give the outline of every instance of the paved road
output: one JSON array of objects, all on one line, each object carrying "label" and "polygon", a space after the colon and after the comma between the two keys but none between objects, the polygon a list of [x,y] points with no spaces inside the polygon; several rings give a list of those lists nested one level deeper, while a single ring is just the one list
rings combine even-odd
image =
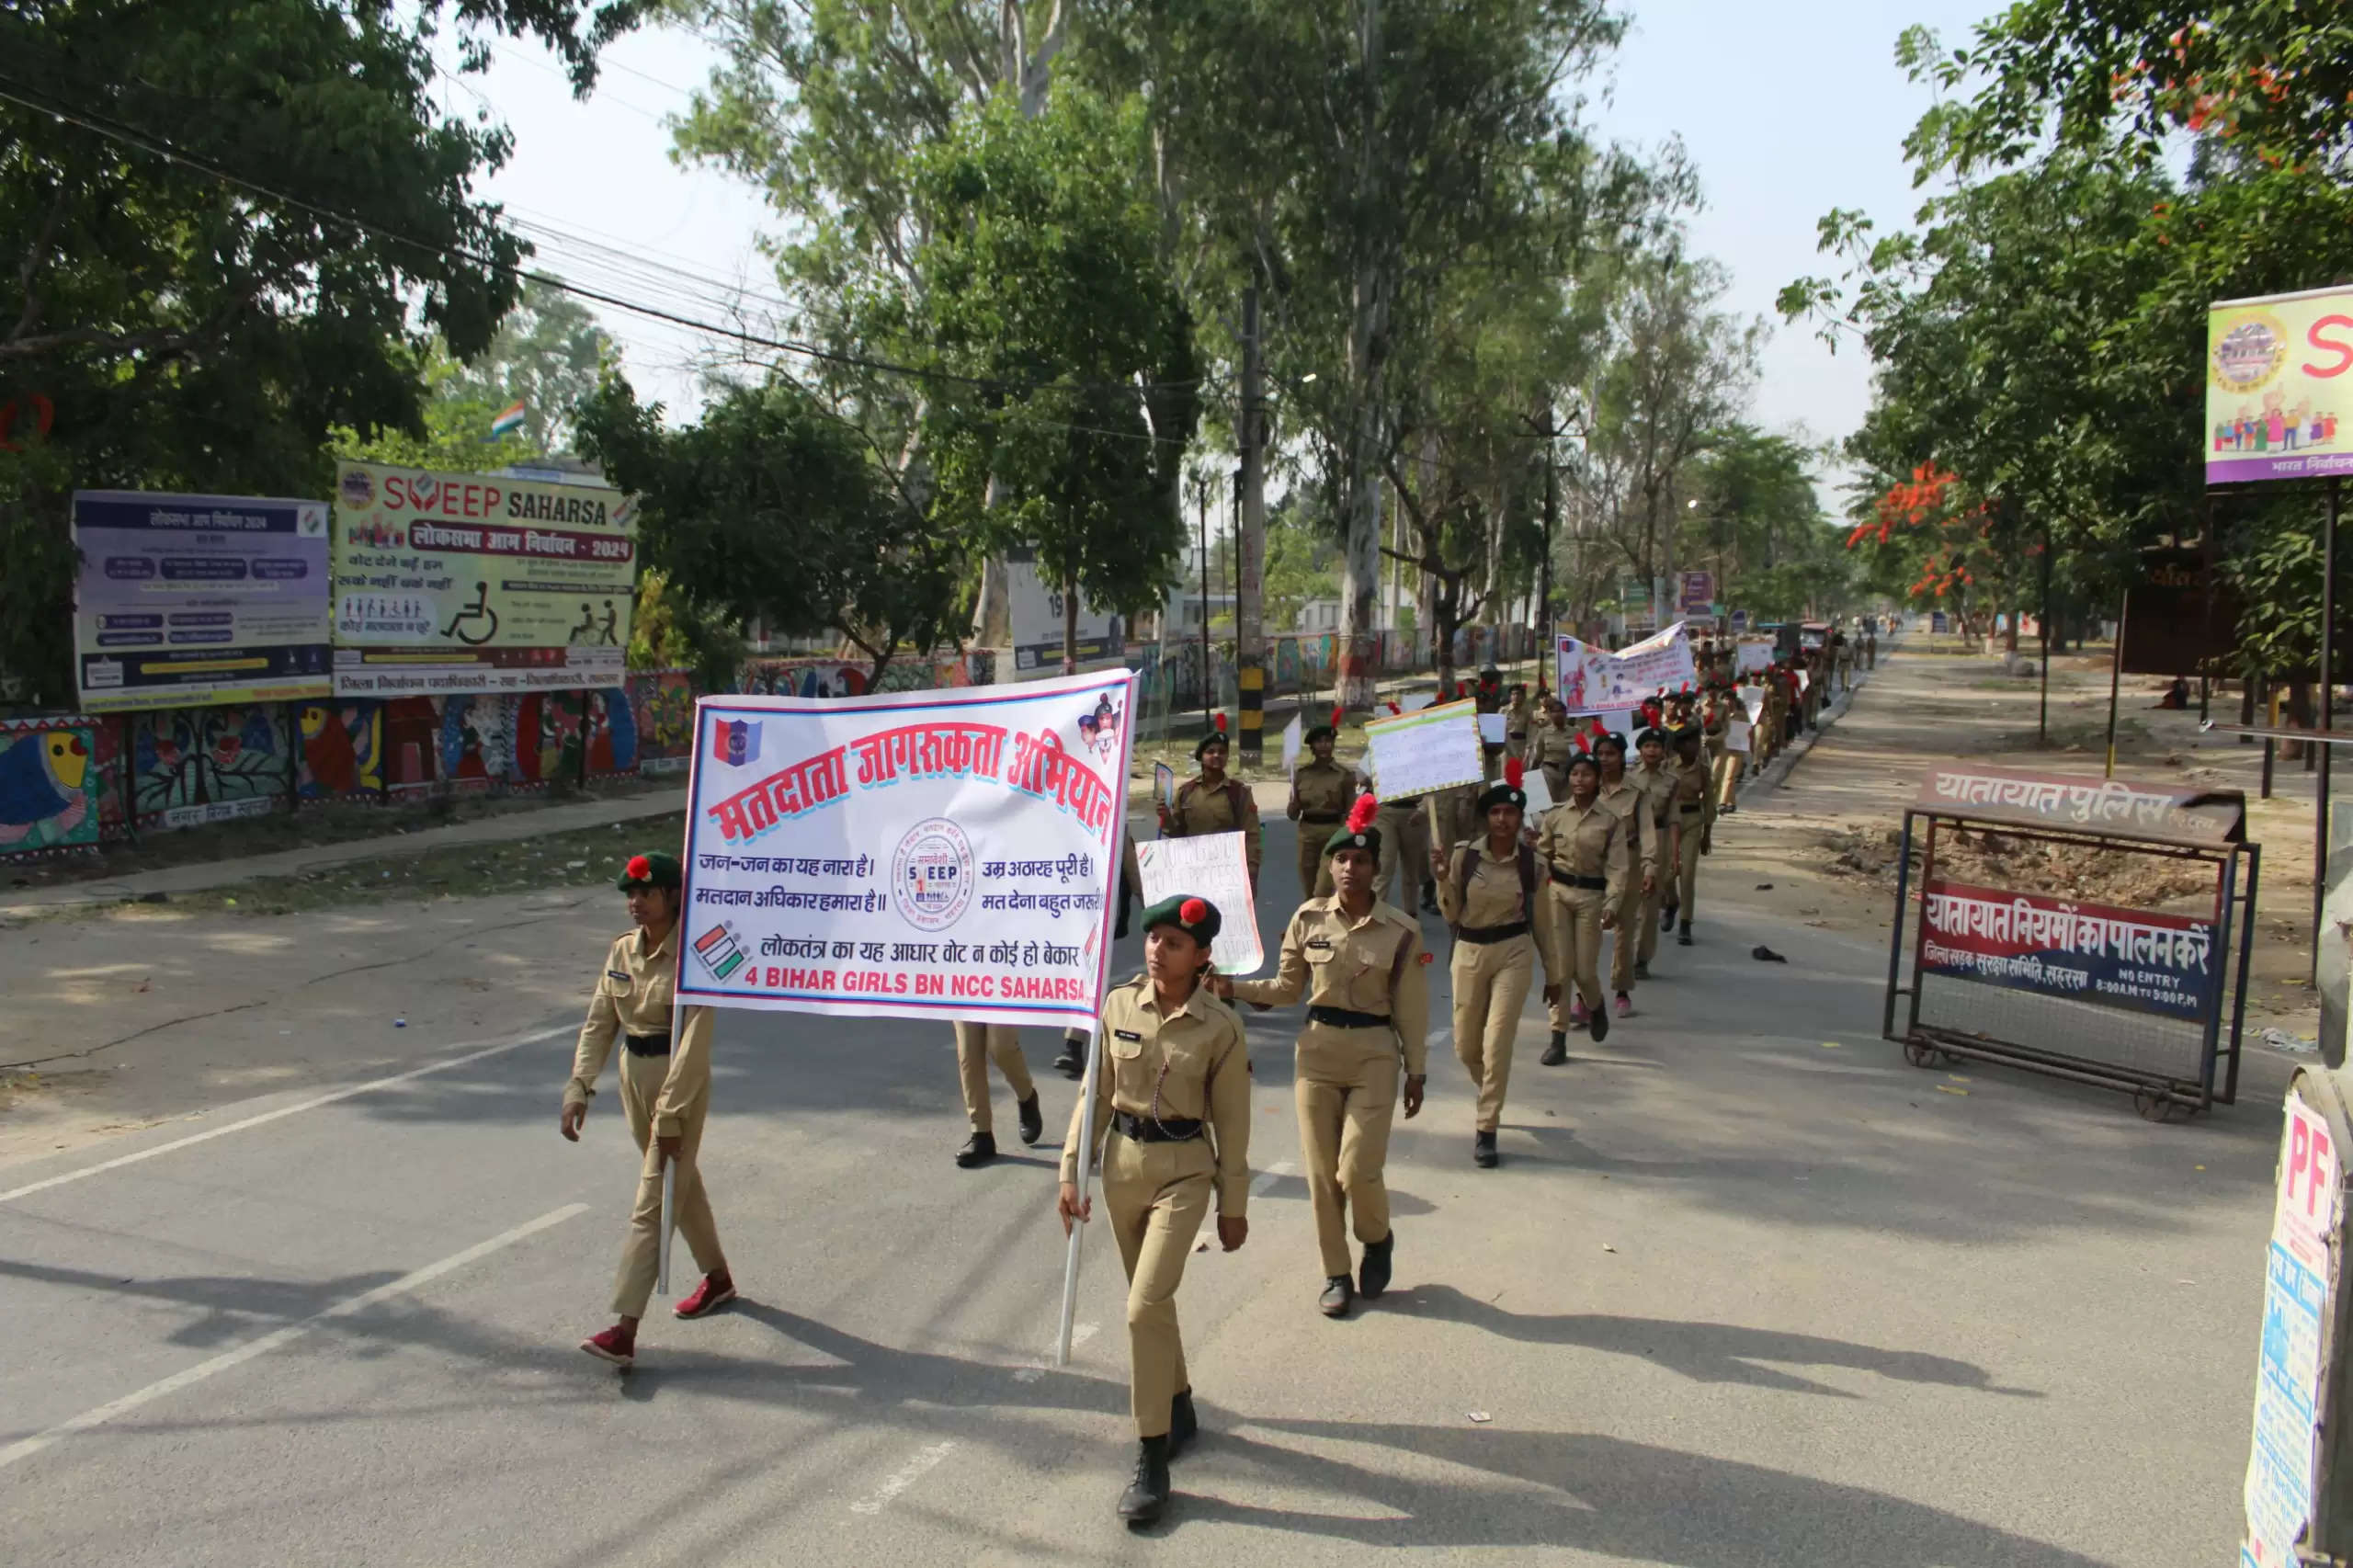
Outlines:
[{"label": "paved road", "polygon": [[[1497,1173],[1471,1167],[1468,1088],[1443,1042],[1434,1051],[1431,1106],[1395,1140],[1399,1288],[1354,1322],[1324,1323],[1290,1110],[1285,1015],[1253,1019],[1259,1187],[1245,1250],[1195,1257],[1181,1304],[1207,1430],[1150,1553],[1169,1563],[1359,1563],[1368,1546],[1450,1562],[1965,1568],[2164,1568],[2228,1560],[2245,1458],[2280,1062],[2251,1060],[2242,1107],[2189,1128],[2143,1125],[2120,1096],[1989,1071],[1923,1074],[1875,1040],[1881,954],[1805,928],[1768,930],[1724,900],[1692,951],[1668,948],[1637,1018],[1563,1069],[1539,1067],[1541,1018],[1530,1009]],[[728,1015],[704,1163],[745,1300],[707,1324],[650,1321],[637,1373],[620,1378],[571,1348],[598,1323],[634,1166],[609,1093],[575,1148],[552,1125],[572,1018],[524,1010],[497,1040],[449,1040],[394,1082],[245,1101],[53,1159],[0,1166],[0,1482],[12,1564],[1068,1563],[1130,1560],[1139,1549],[1108,1511],[1131,1454],[1116,1254],[1093,1237],[1074,1368],[1044,1369],[1061,1274],[1047,1146],[969,1175],[948,1162],[962,1134],[945,1028]],[[1045,1078],[1051,1145],[1074,1096]],[[1267,865],[1290,865],[1286,830],[1271,829]],[[1746,956],[1768,936],[1787,967]]]}]

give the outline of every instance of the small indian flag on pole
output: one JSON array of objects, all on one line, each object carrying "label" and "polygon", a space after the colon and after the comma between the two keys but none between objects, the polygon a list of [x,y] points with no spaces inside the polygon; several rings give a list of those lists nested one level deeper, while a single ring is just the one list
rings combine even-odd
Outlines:
[{"label": "small indian flag on pole", "polygon": [[518,399],[498,414],[492,423],[490,432],[492,439],[495,440],[521,429],[525,424],[526,400]]}]

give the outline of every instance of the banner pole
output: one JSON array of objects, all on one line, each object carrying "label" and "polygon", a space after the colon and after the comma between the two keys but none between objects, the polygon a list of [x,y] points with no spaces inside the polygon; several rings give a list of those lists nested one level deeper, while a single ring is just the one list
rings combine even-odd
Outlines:
[{"label": "banner pole", "polygon": [[[660,1162],[663,1188],[660,1222],[661,1227],[657,1256],[657,1292],[666,1297],[670,1292],[670,1267],[672,1234],[674,1229],[676,1183],[668,1161],[663,1158]],[[674,1054],[680,1047],[683,1006],[676,994],[674,977],[674,997],[671,1022],[671,1043]],[[674,932],[682,948],[684,937],[682,910],[679,923],[674,926]]]},{"label": "banner pole", "polygon": [[[1101,1062],[1099,1018],[1090,1030],[1086,1069],[1082,1080],[1081,1139],[1076,1182],[1082,1206],[1087,1201],[1091,1187],[1097,1132],[1097,1085]],[[1074,1221],[1070,1226],[1056,1346],[1055,1367],[1063,1369],[1069,1366],[1085,1223]]]}]

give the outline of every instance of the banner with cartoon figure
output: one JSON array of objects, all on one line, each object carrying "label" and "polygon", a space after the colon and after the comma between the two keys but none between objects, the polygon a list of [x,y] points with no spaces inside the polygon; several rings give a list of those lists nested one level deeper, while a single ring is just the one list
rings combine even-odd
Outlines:
[{"label": "banner with cartoon figure", "polygon": [[2353,367],[2353,288],[2342,287],[2219,302],[2209,306],[2205,445],[2206,481],[2209,485],[2353,473],[2353,423],[2340,431],[2340,416],[2353,418],[2353,389],[2345,379]]},{"label": "banner with cartoon figure", "polygon": [[404,697],[602,688],[622,685],[638,560],[634,499],[609,488],[496,476],[445,474],[347,462],[339,471],[333,535],[335,693],[338,696]]},{"label": "banner with cartoon figure", "polygon": [[1558,694],[1571,715],[1635,707],[1663,689],[1674,693],[1696,683],[1696,665],[1685,624],[1678,622],[1654,636],[1614,653],[1567,635],[1557,638],[1556,672]]},{"label": "banner with cartoon figure", "polygon": [[677,990],[682,1002],[722,1006],[1089,1028],[1104,986],[1125,809],[1133,676],[1121,670],[1002,687],[830,699],[716,697],[697,704],[682,908],[687,939]]}]

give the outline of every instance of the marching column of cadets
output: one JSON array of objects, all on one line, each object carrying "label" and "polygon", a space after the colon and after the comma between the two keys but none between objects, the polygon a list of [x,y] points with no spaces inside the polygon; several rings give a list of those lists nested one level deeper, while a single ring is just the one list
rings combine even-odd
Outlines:
[{"label": "marching column of cadets", "polygon": [[[1475,1093],[1473,1164],[1492,1169],[1520,1014],[1539,974],[1554,1028],[1543,1062],[1564,1061],[1563,1006],[1599,1041],[1609,1028],[1597,963],[1603,936],[1616,934],[1612,978],[1621,1017],[1634,980],[1647,978],[1661,910],[1690,943],[1697,872],[1717,807],[1707,732],[1686,697],[1646,705],[1641,767],[1625,769],[1625,736],[1585,733],[1544,690],[1503,692],[1492,665],[1478,683],[1481,711],[1506,712],[1506,741],[1482,746],[1489,784],[1380,802],[1332,756],[1339,716],[1310,732],[1285,811],[1301,827],[1300,905],[1286,926],[1274,978],[1236,982],[1212,972],[1208,957],[1223,915],[1204,899],[1180,893],[1144,911],[1145,971],[1108,993],[1097,1021],[1097,1125],[1106,1206],[1127,1276],[1131,1406],[1140,1451],[1116,1511],[1134,1525],[1159,1518],[1170,1497],[1169,1466],[1199,1432],[1175,1301],[1196,1233],[1212,1212],[1225,1251],[1246,1240],[1251,1077],[1243,1026],[1233,1006],[1308,1006],[1295,1045],[1294,1104],[1320,1258],[1319,1311],[1341,1318],[1392,1283],[1396,1241],[1383,1174],[1395,1108],[1415,1119],[1426,1100],[1428,989],[1415,891],[1433,892],[1450,932],[1455,1047]],[[613,1299],[619,1323],[582,1343],[588,1352],[626,1369],[654,1276],[664,1177],[676,1182],[675,1218],[704,1278],[675,1314],[695,1319],[735,1298],[696,1159],[710,1096],[709,1010],[688,1007],[675,1051],[668,1032],[679,869],[673,857],[638,856],[620,880],[637,928],[612,944],[565,1086],[562,1131],[574,1141],[615,1040],[625,1040],[622,1101],[643,1160]],[[958,1022],[959,1074],[972,1134],[956,1163],[975,1167],[996,1155],[986,1080],[992,1062],[1012,1089],[1024,1143],[1042,1135],[1040,1100],[1013,1029]],[[1165,836],[1241,831],[1252,887],[1259,886],[1262,838],[1255,798],[1224,772],[1228,745],[1221,730],[1196,746],[1199,770],[1158,813]],[[1075,1187],[1086,1106],[1079,1105],[1064,1142],[1057,1207],[1065,1226],[1091,1217],[1092,1199]],[[1542,769],[1555,802],[1532,823],[1520,777],[1527,765]],[[1140,881],[1131,840],[1121,854],[1120,934]],[[1085,1071],[1074,1030],[1055,1066],[1075,1077]],[[1403,907],[1381,897],[1392,875],[1404,881]]]}]

